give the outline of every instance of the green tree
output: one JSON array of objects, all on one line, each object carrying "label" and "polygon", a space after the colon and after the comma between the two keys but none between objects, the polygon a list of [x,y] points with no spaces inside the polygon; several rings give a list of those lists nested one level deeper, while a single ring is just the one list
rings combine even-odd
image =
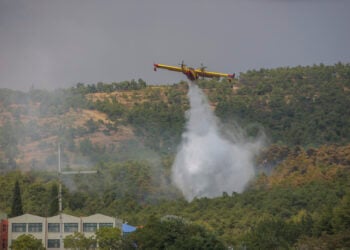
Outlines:
[{"label": "green tree", "polygon": [[23,193],[22,195],[23,207],[27,214],[28,213],[43,216],[47,215],[47,214],[49,207],[49,190],[42,181],[37,179],[32,183],[26,183],[26,188]]},{"label": "green tree", "polygon": [[16,180],[15,186],[13,192],[13,198],[11,210],[11,216],[13,217],[18,216],[23,214],[22,202],[21,193],[21,192],[18,180]]},{"label": "green tree", "polygon": [[250,231],[246,236],[244,240],[246,246],[250,249],[287,249],[291,247],[295,243],[299,236],[298,228],[293,224],[288,224],[284,221],[280,219],[270,219],[261,222]]},{"label": "green tree", "polygon": [[134,249],[136,244],[139,249],[212,249],[226,249],[222,242],[218,240],[216,236],[202,227],[198,225],[188,222],[179,217],[171,216],[160,219],[151,218],[149,223],[146,224],[144,228],[138,230],[127,237],[125,249]]},{"label": "green tree", "polygon": [[36,239],[33,235],[21,234],[17,239],[12,242],[11,249],[16,250],[45,250],[41,240],[40,239]]},{"label": "green tree", "polygon": [[15,159],[19,153],[18,144],[19,138],[22,132],[19,124],[13,124],[9,121],[8,121],[1,127],[0,128],[0,148],[3,150],[4,154],[8,161],[8,165],[13,168],[15,168],[17,164],[16,165]]},{"label": "green tree", "polygon": [[335,230],[340,231],[350,230],[350,193],[348,193],[348,194],[344,196],[338,206],[335,207],[333,211],[334,215],[332,219],[332,223]]},{"label": "green tree", "polygon": [[93,133],[97,131],[98,127],[98,123],[96,122],[91,118],[85,122],[85,126],[86,126],[89,132],[89,133]]},{"label": "green tree", "polygon": [[85,237],[83,233],[77,232],[76,231],[73,235],[69,235],[64,238],[64,247],[76,250],[84,250],[95,249],[96,244],[96,240],[93,236],[87,237]]},{"label": "green tree", "polygon": [[49,214],[47,215],[51,216],[55,216],[54,215],[58,214],[59,207],[58,194],[58,188],[56,184],[54,184],[53,186],[52,184],[51,191],[50,201]]},{"label": "green tree", "polygon": [[80,150],[83,155],[89,155],[94,149],[94,147],[90,139],[88,138],[85,139],[80,142]]},{"label": "green tree", "polygon": [[98,243],[101,250],[113,250],[122,249],[122,242],[121,233],[120,229],[116,228],[115,228],[104,227],[99,229],[96,233],[96,238]]}]

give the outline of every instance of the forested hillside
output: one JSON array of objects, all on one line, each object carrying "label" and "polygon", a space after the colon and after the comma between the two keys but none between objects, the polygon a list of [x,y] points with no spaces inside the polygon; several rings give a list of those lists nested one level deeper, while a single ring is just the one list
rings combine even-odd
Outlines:
[{"label": "forested hillside", "polygon": [[242,194],[224,192],[221,197],[212,199],[200,198],[188,203],[171,183],[171,167],[184,130],[189,103],[187,97],[188,86],[186,82],[163,86],[148,86],[142,79],[116,83],[78,84],[72,88],[49,91],[32,88],[27,92],[0,89],[0,184],[3,188],[0,194],[0,211],[10,214],[14,186],[17,179],[22,188],[23,212],[46,216],[58,213],[53,204],[57,195],[58,143],[62,148],[63,169],[97,169],[98,175],[64,177],[64,211],[76,215],[86,215],[97,212],[121,217],[135,225],[149,225],[151,218],[160,218],[166,215],[180,216],[201,226],[216,235],[225,246],[247,247],[251,249],[266,249],[300,247],[332,249],[350,246],[350,65],[339,63],[331,66],[321,65],[302,67],[253,70],[240,74],[239,78],[232,81],[199,80],[198,84],[208,96],[210,103],[222,126],[228,129],[239,124],[247,136],[253,138],[259,134],[266,134],[267,145],[256,160],[256,177]]}]

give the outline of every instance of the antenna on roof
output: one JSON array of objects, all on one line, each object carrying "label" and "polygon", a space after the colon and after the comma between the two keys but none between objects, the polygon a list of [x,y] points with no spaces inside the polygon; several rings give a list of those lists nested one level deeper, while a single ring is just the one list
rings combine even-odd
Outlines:
[{"label": "antenna on roof", "polygon": [[98,173],[98,172],[94,170],[86,171],[63,171],[62,173],[61,166],[61,145],[59,142],[58,147],[58,172],[59,188],[59,192],[58,196],[59,200],[59,207],[60,235],[60,250],[63,250],[63,227],[62,208],[62,174],[68,175],[73,174],[94,174]]}]

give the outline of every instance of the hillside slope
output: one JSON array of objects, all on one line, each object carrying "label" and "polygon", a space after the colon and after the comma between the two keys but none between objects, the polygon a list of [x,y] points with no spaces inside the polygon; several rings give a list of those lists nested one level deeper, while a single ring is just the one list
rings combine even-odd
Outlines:
[{"label": "hillside slope", "polygon": [[318,65],[307,67],[282,68],[241,73],[240,78],[233,81],[201,80],[197,83],[208,96],[211,106],[226,130],[239,124],[248,138],[264,132],[270,142],[256,160],[256,177],[241,194],[226,192],[214,199],[202,198],[187,203],[171,181],[171,166],[185,126],[185,119],[189,104],[187,98],[187,83],[182,82],[169,86],[148,86],[142,80],[118,83],[78,84],[72,88],[50,92],[32,89],[27,93],[5,89],[0,89],[0,184],[3,188],[0,194],[0,211],[10,213],[13,185],[18,179],[23,193],[24,212],[46,216],[57,213],[48,206],[57,199],[57,147],[61,143],[63,169],[92,168],[98,170],[98,175],[65,177],[63,191],[63,206],[65,212],[77,215],[87,215],[97,212],[113,216],[117,215],[136,225],[144,225],[150,220],[150,216],[160,218],[167,214],[181,216],[212,231],[228,246],[255,249],[297,248],[302,249],[333,249],[350,247],[349,237],[350,233],[350,108],[350,65],[340,63],[332,66]]},{"label": "hillside slope", "polygon": [[[4,89],[0,91],[1,98],[0,105],[0,143],[1,168],[9,168],[19,166],[26,169],[33,168],[52,168],[56,163],[58,142],[65,150],[67,165],[92,164],[101,161],[130,159],[137,156],[136,152],[168,154],[174,154],[180,141],[185,122],[185,112],[188,108],[187,91],[187,84],[183,82],[169,86],[148,86],[141,79],[137,81],[90,85],[79,84],[69,89],[50,92],[33,89],[26,93]],[[265,132],[271,142],[292,146],[315,147],[330,143],[347,144],[350,140],[350,65],[340,63],[333,66],[317,65],[310,67],[280,68],[267,70],[251,71],[240,74],[240,78],[232,82],[209,80],[199,80],[198,84],[208,96],[212,106],[222,123],[228,127],[237,122],[241,125],[249,136],[254,136],[258,133]]]}]

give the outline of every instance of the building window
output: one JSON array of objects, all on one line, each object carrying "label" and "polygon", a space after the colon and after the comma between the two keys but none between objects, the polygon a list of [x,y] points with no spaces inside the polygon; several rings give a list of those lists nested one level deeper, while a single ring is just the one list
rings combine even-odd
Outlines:
[{"label": "building window", "polygon": [[99,228],[108,227],[110,228],[113,227],[113,223],[99,223]]},{"label": "building window", "polygon": [[58,239],[48,239],[47,243],[47,247],[50,248],[60,248],[60,240]]},{"label": "building window", "polygon": [[26,223],[12,223],[12,232],[26,232]]},{"label": "building window", "polygon": [[48,223],[48,232],[60,232],[60,224],[58,223]]},{"label": "building window", "polygon": [[28,232],[42,232],[42,223],[28,223]]},{"label": "building window", "polygon": [[64,232],[78,232],[78,223],[64,223]]},{"label": "building window", "polygon": [[83,223],[83,232],[95,232],[97,229],[97,223]]}]

